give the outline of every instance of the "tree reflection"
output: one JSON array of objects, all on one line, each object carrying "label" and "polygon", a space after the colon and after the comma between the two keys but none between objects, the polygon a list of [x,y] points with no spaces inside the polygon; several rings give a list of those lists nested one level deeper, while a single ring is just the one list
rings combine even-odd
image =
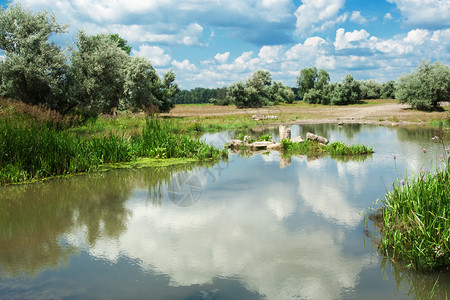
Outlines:
[{"label": "tree reflection", "polygon": [[[10,277],[15,277],[23,273],[34,275],[48,268],[58,268],[72,255],[77,252],[77,248],[65,245],[61,242],[65,235],[81,230],[86,232],[86,240],[90,247],[94,246],[99,239],[118,239],[127,228],[127,222],[132,212],[125,205],[136,187],[143,187],[149,190],[149,195],[155,195],[163,183],[167,183],[172,177],[174,173],[181,170],[192,169],[196,165],[162,168],[152,168],[136,170],[116,170],[111,172],[73,177],[69,179],[59,179],[44,183],[4,187],[0,189],[0,247],[0,277],[2,273]],[[160,203],[161,198],[152,199],[153,204]]]}]

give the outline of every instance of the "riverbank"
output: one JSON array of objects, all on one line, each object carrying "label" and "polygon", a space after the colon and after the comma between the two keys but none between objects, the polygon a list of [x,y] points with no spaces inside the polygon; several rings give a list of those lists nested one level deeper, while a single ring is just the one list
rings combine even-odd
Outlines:
[{"label": "riverbank", "polygon": [[[261,124],[273,125],[286,124],[300,124],[341,123],[382,125],[389,126],[436,126],[440,121],[444,121],[450,118],[450,103],[442,103],[443,111],[424,112],[411,109],[409,105],[404,104],[400,104],[395,100],[389,99],[387,100],[364,100],[357,104],[342,106],[332,106],[328,105],[309,104],[299,101],[292,104],[284,104],[271,107],[239,109],[233,106],[216,106],[208,104],[190,104],[178,105],[167,114],[161,116],[173,118],[182,119],[186,122],[197,123],[201,122],[205,127],[217,124],[227,125],[228,127],[249,126],[257,126]],[[251,118],[254,116],[274,116],[278,119],[256,120]]]},{"label": "riverbank", "polygon": [[[258,109],[246,109],[238,110],[234,107],[228,107],[208,105],[179,105],[168,114],[161,114],[157,121],[138,114],[122,113],[119,117],[101,116],[76,126],[69,126],[65,129],[57,129],[66,125],[61,118],[43,109],[6,101],[0,107],[0,118],[2,129],[0,184],[32,181],[55,176],[87,172],[98,169],[104,165],[117,163],[122,166],[143,157],[157,159],[177,158],[198,160],[218,159],[226,156],[224,151],[217,149],[198,141],[198,134],[205,132],[213,132],[251,128],[263,125],[296,124],[337,123],[343,125],[351,123],[361,123],[365,124],[430,126],[443,122],[446,127],[450,127],[449,108],[446,104],[441,112],[423,112],[413,111],[402,105],[397,104],[392,100],[367,100],[355,105],[343,106],[334,106],[312,105],[301,102]],[[273,117],[261,121],[259,117],[269,115]],[[152,164],[160,164],[153,160]]]}]

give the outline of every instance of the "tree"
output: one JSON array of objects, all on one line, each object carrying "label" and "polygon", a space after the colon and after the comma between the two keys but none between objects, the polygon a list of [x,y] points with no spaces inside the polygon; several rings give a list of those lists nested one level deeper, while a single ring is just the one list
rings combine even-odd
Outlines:
[{"label": "tree", "polygon": [[128,45],[126,40],[121,37],[117,34],[110,34],[109,36],[111,40],[112,40],[117,43],[117,46],[123,50],[129,55],[131,54],[132,47]]},{"label": "tree", "polygon": [[295,98],[293,91],[290,88],[283,85],[279,82],[272,82],[271,76],[269,72],[264,70],[259,70],[254,72],[252,77],[246,81],[246,83],[239,82],[232,85],[227,89],[227,93],[228,103],[234,103],[239,108],[250,108],[261,107],[267,105],[272,105],[277,104],[280,102],[292,103]]},{"label": "tree", "polygon": [[395,81],[391,80],[388,81],[382,84],[380,92],[380,97],[383,99],[394,99],[395,97]]},{"label": "tree", "polygon": [[361,100],[361,91],[359,82],[355,80],[351,74],[347,74],[344,79],[342,84],[337,84],[331,93],[330,99],[330,103],[334,105],[343,105],[355,103]]},{"label": "tree", "polygon": [[39,12],[35,14],[30,10],[26,9],[19,5],[10,3],[7,9],[0,11],[0,48],[4,53],[6,57],[0,64],[1,86],[1,94],[33,105],[42,104],[50,108],[59,110],[63,94],[64,81],[67,67],[65,55],[59,47],[50,41],[50,36],[65,33],[67,26],[58,24],[54,15],[46,12]]},{"label": "tree", "polygon": [[298,92],[299,98],[303,98],[306,93],[311,89],[315,88],[315,83],[318,77],[317,68],[315,67],[311,67],[313,68],[305,68],[300,71],[300,75],[297,78],[297,87],[299,88]]},{"label": "tree", "polygon": [[414,109],[425,110],[429,110],[437,108],[439,106],[439,102],[450,101],[450,71],[449,67],[438,62],[432,63],[424,61],[417,67],[417,71],[404,76],[399,79],[397,84],[395,96],[399,101],[401,103],[409,103]]},{"label": "tree", "polygon": [[233,83],[227,90],[227,98],[229,98],[231,103],[235,104],[237,108],[254,107],[260,107],[258,106],[253,106],[256,104],[251,102],[249,98],[249,94],[246,88],[243,83],[240,81],[236,83]]},{"label": "tree", "polygon": [[[320,69],[319,72],[315,66],[311,68],[305,68],[300,71],[300,74],[297,78],[298,94],[300,98],[304,99],[305,94],[310,90],[315,89],[319,91],[323,91],[323,90],[330,80],[330,77],[327,71],[323,69]],[[317,94],[315,91],[313,94]],[[310,99],[309,96],[306,98]]]},{"label": "tree", "polygon": [[369,80],[367,81],[362,81],[360,82],[361,94],[361,99],[379,99],[381,95],[381,91],[382,85],[377,82],[373,80]]},{"label": "tree", "polygon": [[128,64],[129,57],[109,36],[102,34],[95,36],[88,36],[83,30],[78,33],[76,45],[78,50],[73,51],[71,59],[72,64],[68,73],[68,89],[70,102],[67,108],[69,110],[77,106],[85,111],[109,113],[112,108],[116,108],[123,105],[124,93],[125,75]]}]

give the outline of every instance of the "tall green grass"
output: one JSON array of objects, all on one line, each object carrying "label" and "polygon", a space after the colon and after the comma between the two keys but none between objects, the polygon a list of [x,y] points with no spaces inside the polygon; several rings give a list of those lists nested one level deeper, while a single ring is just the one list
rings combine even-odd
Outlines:
[{"label": "tall green grass", "polygon": [[293,155],[305,155],[313,157],[318,157],[326,155],[329,155],[333,158],[337,158],[351,156],[360,157],[364,155],[372,154],[374,152],[372,147],[367,146],[363,145],[346,145],[340,142],[332,143],[328,145],[323,145],[314,141],[308,140],[302,143],[293,143],[287,140],[283,140],[280,142],[286,154]]},{"label": "tall green grass", "polygon": [[32,118],[21,115],[15,117],[0,117],[0,184],[6,184],[44,178],[59,175],[72,174],[94,170],[106,163],[127,162],[138,157],[149,157],[160,158],[183,157],[202,159],[218,158],[227,156],[227,151],[219,150],[198,140],[179,133],[179,128],[172,122],[155,118],[149,118],[141,134],[130,137],[120,134],[111,133],[104,136],[85,137],[66,130],[60,130],[51,124],[38,122]]},{"label": "tall green grass", "polygon": [[380,243],[380,248],[384,255],[402,259],[409,263],[411,267],[421,270],[436,270],[450,267],[450,169],[448,165],[443,169],[421,174],[414,178],[397,181],[393,184],[393,191],[387,193],[383,200],[382,217],[381,223],[382,235]]}]

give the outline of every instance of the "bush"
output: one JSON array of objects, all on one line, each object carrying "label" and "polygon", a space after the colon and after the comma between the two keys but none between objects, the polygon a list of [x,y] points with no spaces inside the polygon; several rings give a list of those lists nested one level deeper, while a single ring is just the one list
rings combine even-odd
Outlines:
[{"label": "bush", "polygon": [[382,84],[380,92],[380,97],[383,99],[395,99],[395,81],[391,80],[388,81]]},{"label": "bush", "polygon": [[382,85],[373,80],[369,80],[367,81],[360,81],[361,95],[361,99],[379,99],[381,95],[381,91]]},{"label": "bush", "polygon": [[352,75],[348,74],[344,79],[342,84],[337,84],[331,93],[330,100],[331,104],[336,105],[344,105],[349,104],[356,103],[361,100],[361,91],[359,82],[355,80]]},{"label": "bush", "polygon": [[395,96],[399,101],[401,103],[409,103],[414,109],[423,110],[431,110],[436,108],[439,106],[439,102],[450,101],[450,71],[449,67],[438,62],[432,63],[423,61],[417,68],[417,71],[402,77],[398,80]]}]

